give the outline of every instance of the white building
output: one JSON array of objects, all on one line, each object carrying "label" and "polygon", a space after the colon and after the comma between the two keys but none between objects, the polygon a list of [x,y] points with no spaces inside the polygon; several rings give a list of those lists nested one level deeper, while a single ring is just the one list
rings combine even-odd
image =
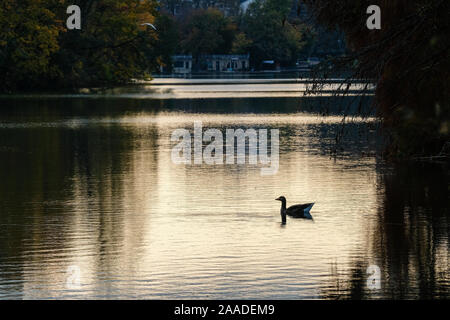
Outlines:
[{"label": "white building", "polygon": [[247,71],[251,65],[249,61],[250,57],[248,53],[247,55],[206,55],[201,57],[202,61],[206,61],[207,71],[220,72]]},{"label": "white building", "polygon": [[190,55],[174,55],[176,56],[172,56],[173,66],[173,72],[176,73],[183,73],[181,74],[191,73],[192,69],[192,56]]}]

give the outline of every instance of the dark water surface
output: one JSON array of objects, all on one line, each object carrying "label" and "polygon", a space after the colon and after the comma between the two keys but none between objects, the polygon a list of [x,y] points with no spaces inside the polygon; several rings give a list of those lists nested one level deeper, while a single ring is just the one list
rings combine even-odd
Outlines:
[{"label": "dark water surface", "polygon": [[[71,298],[198,298],[237,299],[369,298],[449,298],[450,281],[449,260],[449,183],[448,168],[442,165],[408,164],[389,166],[373,155],[376,147],[374,128],[366,134],[364,128],[375,126],[369,121],[356,119],[346,127],[346,139],[337,158],[329,155],[342,121],[337,104],[330,106],[325,117],[317,115],[320,110],[296,97],[191,99],[142,99],[113,96],[96,98],[76,96],[55,98],[32,96],[0,99],[0,299]],[[261,176],[259,167],[254,165],[176,165],[171,160],[171,133],[178,128],[192,129],[194,121],[202,121],[205,128],[260,128],[280,130],[280,169],[275,176]],[[280,195],[286,195],[289,204],[314,201],[313,221],[288,219],[287,226],[280,225],[279,203],[273,200]],[[381,290],[370,290],[367,286],[369,264],[380,267]],[[76,289],[67,287],[67,269],[71,266],[79,266],[82,285]]]}]

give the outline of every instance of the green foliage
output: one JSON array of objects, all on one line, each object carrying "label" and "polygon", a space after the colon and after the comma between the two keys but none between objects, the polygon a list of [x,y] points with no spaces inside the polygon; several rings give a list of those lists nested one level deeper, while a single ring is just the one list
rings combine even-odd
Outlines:
[{"label": "green foliage", "polygon": [[[303,40],[304,26],[300,21],[293,19],[291,12],[293,4],[293,0],[257,0],[251,4],[245,14],[238,16],[227,16],[215,7],[231,9],[225,11],[229,13],[238,12],[239,2],[234,0],[208,1],[200,1],[191,2],[192,8],[208,8],[194,10],[179,17],[178,23],[181,39],[178,53],[192,54],[195,59],[202,54],[228,54],[232,53],[251,54],[251,61],[254,66],[259,67],[260,61],[268,59],[275,60],[282,65],[290,65],[294,64],[305,44]],[[177,6],[186,5],[183,1],[163,1],[164,7],[170,11]]]},{"label": "green foliage", "polygon": [[253,41],[247,38],[246,34],[242,32],[237,34],[233,42],[231,52],[234,54],[244,54],[248,53],[253,43]]},{"label": "green foliage", "polygon": [[55,64],[60,64],[67,83],[74,83],[94,85],[103,85],[111,83],[121,83],[126,82],[133,78],[146,76],[156,65],[154,46],[157,39],[156,32],[151,28],[141,25],[145,23],[154,23],[155,7],[155,2],[134,0],[123,1],[117,0],[104,0],[100,1],[90,1],[80,4],[83,14],[82,31],[68,31],[61,40],[64,45],[54,58]]},{"label": "green foliage", "polygon": [[37,77],[43,74],[50,75],[55,75],[59,73],[56,67],[50,64],[50,57],[60,49],[58,39],[61,29],[55,18],[55,14],[44,5],[49,1],[38,0],[18,2],[14,0],[3,0],[0,5],[0,78],[3,85],[3,90],[7,90],[14,89],[14,84],[26,84],[31,82]]},{"label": "green foliage", "polygon": [[156,19],[155,23],[158,27],[158,38],[156,42],[155,48],[156,52],[156,56],[159,57],[158,63],[163,66],[169,70],[171,70],[172,66],[172,61],[171,56],[176,53],[179,49],[179,39],[180,37],[178,27],[173,17],[166,15],[159,15]]},{"label": "green foliage", "polygon": [[182,28],[185,32],[182,42],[182,46],[185,52],[197,57],[202,54],[229,53],[231,50],[234,38],[237,31],[237,27],[230,19],[225,17],[220,11],[214,8],[209,8],[205,10],[198,10],[192,13]]},{"label": "green foliage", "polygon": [[302,41],[302,34],[297,26],[291,23],[288,19],[292,4],[291,0],[256,0],[250,4],[243,18],[243,29],[252,42],[250,49],[252,57],[253,64],[257,66],[263,60],[270,59],[286,65],[291,64],[296,60],[304,44]]},{"label": "green foliage", "polygon": [[[171,67],[171,55],[178,53],[191,54],[195,57],[205,54],[251,53],[251,60],[255,66],[263,59],[272,59],[283,64],[293,63],[297,59],[302,46],[302,26],[289,19],[292,4],[292,0],[257,0],[243,17],[237,17],[240,1],[235,0],[197,1],[169,0],[165,1],[149,0],[24,0],[19,4],[14,0],[5,0],[0,3],[0,73],[3,91],[30,90],[44,88],[102,86],[128,82],[130,79],[146,77],[160,66]],[[66,30],[67,7],[74,4],[81,8],[81,30]],[[159,14],[157,8],[164,5],[167,12],[186,5],[192,6],[185,16],[178,18],[166,13]],[[157,26],[157,31],[141,24],[152,23]]]},{"label": "green foliage", "polygon": [[[116,0],[80,1],[36,0],[18,4],[13,0],[4,0],[0,6],[0,64],[3,90],[32,89],[42,87],[56,87],[102,85],[125,82],[135,77],[144,77],[157,65],[154,47],[157,36],[153,29],[140,25],[145,22],[154,23],[156,0]],[[67,17],[66,8],[72,4],[80,5],[82,15],[82,30],[67,30],[65,25]]]}]

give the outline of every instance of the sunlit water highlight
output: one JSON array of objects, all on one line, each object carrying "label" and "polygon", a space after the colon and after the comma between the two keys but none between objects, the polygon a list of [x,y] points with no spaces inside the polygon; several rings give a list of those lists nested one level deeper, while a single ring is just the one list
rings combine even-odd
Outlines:
[{"label": "sunlit water highlight", "polygon": [[[256,105],[248,99],[226,100],[139,102],[123,99],[110,100],[68,99],[55,103],[54,99],[17,99],[2,99],[0,130],[0,229],[0,298],[92,298],[183,299],[212,298],[223,299],[386,298],[448,297],[449,282],[448,201],[442,198],[429,207],[415,188],[417,202],[409,203],[408,196],[396,194],[403,189],[406,195],[412,186],[402,185],[402,176],[372,155],[374,138],[361,135],[360,130],[373,120],[355,118],[350,126],[347,149],[337,158],[330,156],[329,152],[342,119],[340,115],[319,116],[315,113],[295,111],[297,99],[260,101]],[[171,160],[171,133],[178,128],[192,129],[194,121],[202,121],[204,128],[216,128],[224,132],[226,128],[263,128],[280,130],[280,167],[277,175],[262,177],[258,166],[247,165],[197,166],[175,165]],[[280,203],[273,200],[280,195],[286,196],[289,204],[314,201],[313,221],[289,219],[285,227],[280,224]],[[374,263],[382,269],[382,290],[370,291],[366,285],[366,268]],[[81,288],[68,290],[66,269],[72,265],[80,266]],[[224,112],[231,104],[238,105],[242,112]],[[419,191],[426,188],[418,177],[415,183]],[[207,104],[217,104],[217,112],[208,111]],[[428,175],[441,175],[429,169]],[[430,182],[439,191],[443,187]]]}]

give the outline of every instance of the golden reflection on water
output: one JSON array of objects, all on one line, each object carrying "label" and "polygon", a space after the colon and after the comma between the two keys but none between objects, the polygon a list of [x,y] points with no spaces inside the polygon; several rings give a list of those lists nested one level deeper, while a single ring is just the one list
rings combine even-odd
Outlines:
[{"label": "golden reflection on water", "polygon": [[[125,132],[132,144],[120,152],[121,164],[118,172],[113,171],[114,162],[102,155],[98,155],[103,163],[101,172],[94,167],[90,176],[77,163],[70,185],[70,196],[61,204],[64,210],[62,214],[64,239],[56,239],[65,243],[60,246],[47,239],[37,247],[47,244],[54,250],[26,252],[24,258],[40,268],[24,275],[25,295],[38,296],[69,294],[102,295],[119,294],[132,297],[194,297],[273,298],[280,297],[297,298],[318,296],[320,286],[332,260],[346,266],[365,241],[364,222],[371,219],[377,203],[374,159],[335,161],[324,155],[309,153],[308,141],[315,138],[306,126],[341,121],[338,117],[321,118],[305,115],[192,115],[164,113],[156,116],[126,116],[111,124],[102,120],[106,127],[119,126],[116,130]],[[172,164],[170,134],[174,128],[190,128],[194,120],[203,121],[205,128],[247,128],[254,125],[272,128],[282,125],[293,129],[288,138],[281,130],[282,139],[287,139],[289,150],[281,150],[279,174],[262,178],[258,167],[249,165],[199,166],[182,166]],[[282,193],[290,202],[317,201],[313,213],[315,222],[290,220],[285,228],[280,226],[279,203],[273,200]],[[82,271],[83,291],[74,293],[65,291],[65,271],[68,265],[78,265]],[[36,291],[35,283],[41,283],[41,290]],[[43,262],[32,261],[39,257]]]},{"label": "golden reflection on water", "polygon": [[[328,128],[341,122],[341,117],[321,117],[305,114],[187,114],[175,112],[162,112],[154,114],[138,113],[114,118],[102,117],[73,122],[57,122],[55,126],[33,127],[38,136],[32,137],[45,152],[57,146],[68,153],[67,159],[59,153],[46,155],[50,163],[70,163],[64,168],[53,168],[54,177],[45,178],[49,171],[29,176],[31,187],[23,197],[6,204],[6,208],[20,226],[10,232],[21,235],[14,240],[19,244],[1,260],[0,297],[47,298],[231,298],[272,299],[333,298],[352,289],[344,285],[336,285],[336,277],[344,282],[355,276],[355,272],[371,264],[384,264],[376,234],[382,209],[384,188],[377,174],[375,158],[350,155],[340,158],[333,158],[323,151],[323,143],[334,139]],[[175,165],[171,159],[171,132],[177,128],[192,128],[194,121],[202,121],[204,129],[255,128],[280,128],[280,167],[277,175],[262,177],[258,166],[246,165]],[[280,195],[286,196],[288,203],[317,202],[312,211],[314,221],[289,219],[286,226],[280,225],[279,203],[273,200]],[[66,268],[71,265],[79,266],[82,273],[80,290],[67,290],[66,285]],[[447,256],[444,247],[438,246],[441,269]],[[368,293],[366,297],[381,297],[383,293]],[[360,275],[359,283],[364,283],[365,275]]]}]

